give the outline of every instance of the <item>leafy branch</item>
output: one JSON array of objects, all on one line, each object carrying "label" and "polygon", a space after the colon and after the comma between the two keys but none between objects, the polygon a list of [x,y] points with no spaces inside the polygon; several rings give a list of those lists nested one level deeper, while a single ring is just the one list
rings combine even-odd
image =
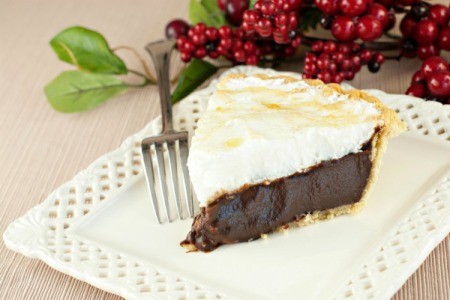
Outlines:
[{"label": "leafy branch", "polygon": [[[119,94],[126,92],[130,88],[140,88],[156,84],[156,79],[146,61],[134,48],[127,46],[110,47],[105,38],[98,32],[78,26],[65,29],[54,37],[49,43],[60,60],[75,66],[78,70],[64,71],[43,88],[49,104],[57,111],[68,113],[80,112],[91,109]],[[178,73],[173,80],[179,82],[172,97],[174,103],[182,99],[217,71],[216,67],[205,61],[199,60],[194,60]],[[128,51],[134,55],[139,62],[143,71],[128,68],[125,63],[116,53],[120,51]],[[142,83],[138,84],[127,83],[116,76],[127,74],[133,74],[143,79]],[[209,9],[215,12],[216,11],[209,6]]]},{"label": "leafy branch", "polygon": [[[98,32],[80,26],[76,26],[65,29],[54,37],[49,43],[60,60],[75,66],[79,70],[67,71],[63,72],[47,85],[44,90],[48,101],[55,110],[68,113],[84,111],[93,108],[107,100],[126,91],[128,88],[139,87],[145,87],[156,82],[145,62],[133,48],[126,47],[137,55],[144,69],[146,74],[136,70],[128,69],[126,65],[122,59],[113,52],[118,49],[112,50],[104,37]],[[136,84],[126,83],[114,75],[125,75],[127,74],[133,74],[143,78],[142,84]]]}]

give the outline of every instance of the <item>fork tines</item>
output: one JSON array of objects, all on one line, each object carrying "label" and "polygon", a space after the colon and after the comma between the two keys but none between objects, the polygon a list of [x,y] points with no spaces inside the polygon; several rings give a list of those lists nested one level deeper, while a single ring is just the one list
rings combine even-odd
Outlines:
[{"label": "fork tines", "polygon": [[[169,222],[173,221],[169,197],[174,197],[179,219],[184,219],[186,215],[183,208],[182,198],[184,198],[187,208],[189,217],[193,217],[193,202],[187,168],[188,146],[188,132],[173,132],[158,136],[145,138],[142,143],[142,152],[149,192],[151,197],[158,222],[162,223],[160,208],[160,202],[164,203],[167,218]],[[180,198],[180,187],[183,194]]]}]

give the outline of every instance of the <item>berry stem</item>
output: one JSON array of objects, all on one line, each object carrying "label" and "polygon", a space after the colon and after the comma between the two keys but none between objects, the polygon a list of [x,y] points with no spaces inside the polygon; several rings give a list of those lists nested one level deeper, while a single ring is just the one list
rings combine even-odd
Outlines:
[{"label": "berry stem", "polygon": [[[121,50],[125,50],[129,51],[134,54],[134,56],[138,59],[142,66],[146,74],[146,76],[143,74],[138,72],[139,74],[133,73],[135,74],[139,76],[141,76],[138,74],[144,75],[151,83],[156,84],[157,80],[156,79],[152,74],[149,67],[146,63],[144,59],[142,57],[134,48],[127,46],[122,45],[114,48],[111,50],[114,52]],[[130,72],[133,70],[129,70]]]},{"label": "berry stem", "polygon": [[128,72],[136,75],[144,79],[143,83],[139,84],[127,84],[128,86],[133,87],[144,87],[150,84],[154,84],[157,82],[154,82],[150,79],[144,74],[138,71],[132,69],[128,69]]}]

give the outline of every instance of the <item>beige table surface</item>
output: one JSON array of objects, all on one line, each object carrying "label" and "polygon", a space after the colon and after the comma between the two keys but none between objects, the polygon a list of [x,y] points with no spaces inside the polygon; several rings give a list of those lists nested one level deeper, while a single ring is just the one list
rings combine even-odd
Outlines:
[{"label": "beige table surface", "polygon": [[[0,234],[4,231],[7,225],[44,199],[55,188],[68,180],[98,157],[116,148],[128,136],[137,131],[158,114],[158,94],[154,86],[140,90],[134,90],[111,101],[94,110],[82,114],[68,115],[55,112],[47,103],[43,93],[43,87],[62,70],[70,67],[59,62],[47,43],[60,29],[77,24],[97,29],[105,35],[113,46],[124,44],[136,47],[141,51],[145,43],[163,37],[163,29],[167,20],[176,17],[187,17],[188,0],[39,0],[0,0]],[[0,299],[116,299],[120,298],[53,270],[41,261],[26,258],[7,249],[1,240],[0,245]],[[450,240],[448,236],[433,252],[396,295],[393,299],[450,299]],[[417,65],[417,61],[396,62],[390,61],[376,77],[364,71],[351,83],[358,88],[376,88],[395,93],[402,93],[407,87],[410,77]],[[136,59],[123,53],[128,65],[137,67]]]}]

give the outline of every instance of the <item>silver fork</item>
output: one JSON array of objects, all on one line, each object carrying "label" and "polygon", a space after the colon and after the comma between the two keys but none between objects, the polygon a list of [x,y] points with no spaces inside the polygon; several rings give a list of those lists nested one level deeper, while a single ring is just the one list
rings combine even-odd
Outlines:
[{"label": "silver fork", "polygon": [[[183,219],[186,214],[180,195],[179,191],[181,187],[188,211],[189,216],[192,217],[194,213],[189,177],[187,169],[188,145],[188,132],[184,131],[180,132],[173,129],[171,100],[169,82],[169,73],[170,55],[174,45],[173,41],[157,41],[147,45],[146,48],[152,58],[156,71],[161,105],[162,125],[162,130],[160,134],[156,136],[145,138],[142,142],[141,147],[147,184],[149,192],[157,219],[161,225],[162,219],[160,211],[160,202],[164,203],[166,213],[168,221],[172,223],[171,209],[169,201],[169,190],[175,200],[179,219]],[[159,192],[158,194],[155,187],[159,187]]]}]

